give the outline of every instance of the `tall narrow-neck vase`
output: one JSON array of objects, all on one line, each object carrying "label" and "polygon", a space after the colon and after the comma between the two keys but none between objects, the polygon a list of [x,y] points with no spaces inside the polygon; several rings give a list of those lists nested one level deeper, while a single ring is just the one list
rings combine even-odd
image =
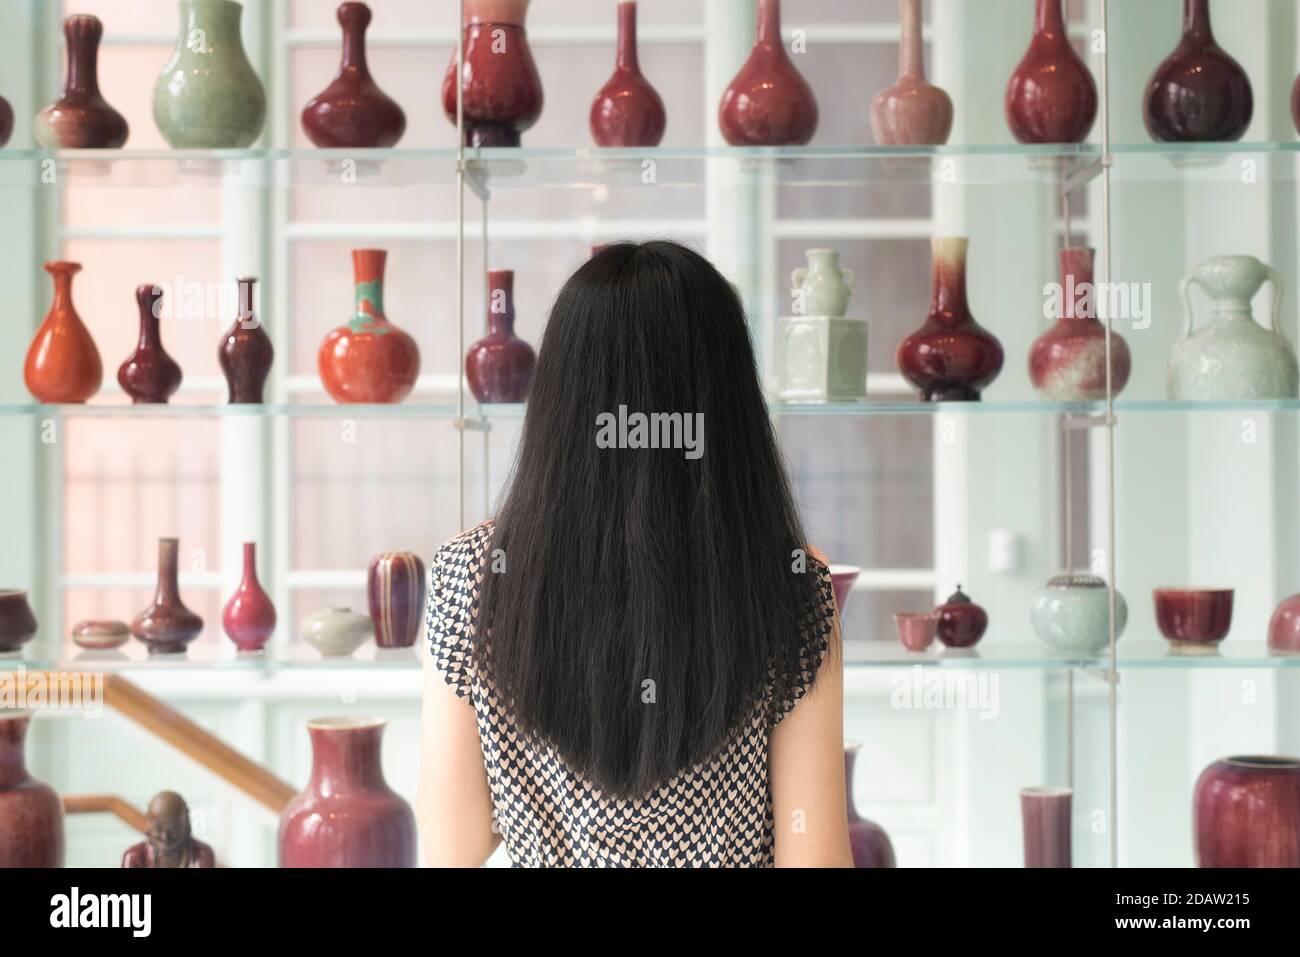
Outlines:
[{"label": "tall narrow-neck vase", "polygon": [[529,344],[515,335],[514,274],[513,270],[493,270],[488,273],[488,306],[487,317],[488,335],[474,343],[468,350],[465,361],[467,383],[477,400],[482,403],[516,403],[524,401],[527,395],[536,361],[535,352]]},{"label": "tall narrow-neck vase", "polygon": [[136,295],[139,313],[139,334],[136,349],[119,368],[118,375],[119,384],[135,403],[165,403],[181,384],[182,372],[179,365],[168,355],[163,346],[160,333],[160,318],[162,303],[162,292],[157,285],[145,284],[137,287]]},{"label": "tall narrow-neck vase", "polygon": [[238,279],[239,295],[238,312],[235,321],[222,338],[218,351],[218,360],[228,384],[228,401],[233,404],[263,403],[264,386],[274,360],[274,349],[271,340],[254,311],[254,278]]},{"label": "tall narrow-neck vase", "polygon": [[74,15],[65,19],[63,24],[67,53],[66,83],[61,97],[37,115],[32,129],[39,145],[48,149],[118,148],[126,143],[129,133],[128,124],[122,115],[106,102],[100,91],[97,73],[98,48],[103,34],[103,25],[97,17],[89,15]]},{"label": "tall narrow-neck vase", "polygon": [[187,608],[181,600],[178,581],[179,540],[174,538],[159,539],[159,563],[156,593],[152,603],[131,622],[131,631],[134,636],[148,646],[150,654],[172,654],[183,653],[188,645],[197,638],[203,627],[202,618]]},{"label": "tall narrow-neck vase", "polygon": [[860,746],[853,742],[844,742],[846,802],[850,842],[855,868],[892,868],[896,866],[895,853],[889,836],[881,826],[860,816],[856,808],[853,795],[853,786],[855,762]]},{"label": "tall narrow-neck vase", "polygon": [[898,78],[895,83],[877,94],[871,103],[871,126],[877,143],[885,146],[908,145],[939,145],[947,142],[953,122],[953,105],[947,93],[927,81],[924,65],[921,0],[900,0],[901,35]]},{"label": "tall narrow-neck vase", "polygon": [[[533,126],[541,114],[544,99],[541,79],[529,46],[525,26],[529,0],[464,0],[463,63],[460,79],[464,124],[464,144],[471,147],[517,147],[521,145],[521,134]],[[442,100],[445,114],[453,125],[457,120],[457,63],[454,51],[442,86]]]},{"label": "tall narrow-neck vase", "polygon": [[53,279],[54,296],[48,313],[29,346],[24,366],[24,378],[27,388],[38,401],[46,403],[83,403],[100,389],[103,371],[101,358],[93,338],[76,311],[72,298],[72,279],[82,268],[77,262],[47,262],[44,267]]},{"label": "tall narrow-neck vase", "polygon": [[1061,0],[1037,0],[1033,35],[1027,52],[1011,76],[1005,95],[1005,114],[1013,136],[1022,143],[1078,143],[1086,138],[1095,120],[1098,109],[1098,96],[1095,82],[1089,70],[1072,46],[1066,31]]},{"label": "tall narrow-neck vase", "polygon": [[365,33],[372,19],[370,7],[360,2],[345,2],[337,9],[337,18],[343,33],[342,57],[338,72],[333,81],[304,108],[301,119],[305,132],[316,146],[324,148],[389,148],[400,140],[406,128],[406,119],[401,107],[378,87],[370,73],[366,54]]},{"label": "tall narrow-neck vase", "polygon": [[277,618],[272,600],[262,587],[257,575],[255,542],[245,542],[243,546],[243,572],[240,584],[225,606],[223,612],[223,629],[240,652],[257,652],[263,649],[274,631]]},{"label": "tall narrow-neck vase", "polygon": [[51,788],[31,777],[25,765],[24,746],[31,715],[24,711],[0,711],[0,868],[56,868],[64,866],[65,846],[62,801]]},{"label": "tall narrow-neck vase", "polygon": [[618,23],[617,58],[614,73],[598,93],[590,108],[589,125],[594,141],[600,147],[651,147],[659,145],[666,127],[666,111],[661,97],[641,72],[637,46],[637,5],[635,0],[621,0],[617,8]]},{"label": "tall narrow-neck vase", "polygon": [[1217,44],[1211,28],[1209,0],[1184,0],[1183,28],[1179,42],[1173,53],[1160,64],[1149,82],[1144,107],[1144,118],[1149,133],[1156,141],[1236,141],[1245,134],[1253,114],[1253,95],[1249,78],[1240,64]]},{"label": "tall narrow-neck vase", "polygon": [[724,93],[719,110],[719,124],[724,137],[732,146],[766,146],[803,145],[811,140],[817,128],[819,117],[816,99],[811,88],[794,64],[782,41],[779,0],[758,0],[756,41],[747,60]]}]

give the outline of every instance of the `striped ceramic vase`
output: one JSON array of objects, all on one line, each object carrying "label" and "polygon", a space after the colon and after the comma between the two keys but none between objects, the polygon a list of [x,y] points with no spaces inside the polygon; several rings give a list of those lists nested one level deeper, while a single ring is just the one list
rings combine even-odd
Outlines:
[{"label": "striped ceramic vase", "polygon": [[423,561],[412,552],[384,552],[372,560],[368,572],[368,597],[370,614],[374,622],[376,644],[381,648],[399,648],[410,647],[415,643],[421,619],[425,586]]}]

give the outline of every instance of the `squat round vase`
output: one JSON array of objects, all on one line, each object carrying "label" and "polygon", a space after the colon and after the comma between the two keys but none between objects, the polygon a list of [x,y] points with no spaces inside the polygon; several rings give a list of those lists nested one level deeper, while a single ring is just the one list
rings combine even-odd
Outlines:
[{"label": "squat round vase", "polygon": [[470,389],[479,403],[519,403],[526,399],[537,358],[532,347],[514,334],[515,313],[513,292],[514,272],[510,270],[491,270],[488,275],[488,335],[473,344],[468,350],[465,361],[466,377]]},{"label": "squat round vase", "polygon": [[747,60],[724,93],[719,110],[719,124],[724,137],[732,146],[769,146],[804,145],[811,140],[817,128],[819,117],[817,102],[810,86],[794,65],[782,42],[779,0],[758,0],[756,42]]},{"label": "squat round vase", "polygon": [[1285,652],[1300,652],[1300,594],[1290,596],[1277,606],[1270,620],[1268,635],[1268,646],[1271,650]]},{"label": "squat round vase", "polygon": [[421,559],[412,552],[384,552],[371,561],[368,569],[367,592],[370,615],[373,622],[376,645],[381,648],[406,648],[415,645],[422,619],[425,589],[425,568]]},{"label": "squat round vase", "polygon": [[46,262],[45,269],[53,278],[54,294],[50,309],[28,349],[24,366],[24,379],[29,392],[41,403],[83,403],[96,394],[102,382],[103,369],[99,352],[91,335],[79,316],[72,301],[72,279],[82,268],[77,262]]},{"label": "squat round vase", "polygon": [[130,627],[124,622],[113,620],[86,620],[76,624],[72,630],[71,636],[74,644],[83,649],[96,652],[114,650],[126,644],[130,637]]},{"label": "squat round vase", "polygon": [[[1278,273],[1252,256],[1222,256],[1202,262],[1182,283],[1181,294],[1186,308],[1183,336],[1174,346],[1168,368],[1168,392],[1170,399],[1202,401],[1237,401],[1296,398],[1300,387],[1300,374],[1295,351],[1283,333],[1280,311],[1284,286]],[[1251,300],[1267,281],[1275,284],[1270,330],[1256,323],[1251,308]],[[1200,287],[1213,299],[1214,320],[1195,330],[1190,291],[1193,284]]]},{"label": "squat round vase", "polygon": [[1292,757],[1270,756],[1232,756],[1217,761],[1204,770],[1196,782],[1194,794],[1194,833],[1197,866],[1207,868],[1300,868],[1300,760]]},{"label": "squat round vase", "polygon": [[222,620],[225,633],[241,652],[257,652],[263,650],[275,629],[277,616],[272,600],[262,587],[257,576],[255,543],[247,542],[243,544],[243,573],[240,585],[224,607]]},{"label": "squat round vase", "polygon": [[[1103,579],[1090,575],[1071,574],[1054,577],[1030,601],[1030,616],[1035,632],[1044,643],[1058,651],[1081,654],[1094,654],[1109,646],[1109,591]],[[1123,595],[1116,593],[1116,639],[1122,636],[1127,620],[1127,607]]]},{"label": "squat round vase", "polygon": [[28,601],[27,591],[14,589],[1,589],[0,594],[0,653],[8,653],[17,651],[26,643],[33,638],[38,628],[38,623]]},{"label": "squat round vase", "polygon": [[139,336],[136,349],[118,369],[118,381],[123,390],[137,403],[166,403],[169,397],[179,389],[182,379],[181,368],[164,349],[160,335],[160,320],[162,293],[157,285],[146,284],[137,287],[136,294],[140,319]]},{"label": "squat round vase", "polygon": [[[1105,398],[1107,386],[1106,327],[1097,317],[1098,303],[1093,277],[1094,250],[1089,247],[1071,247],[1060,251],[1061,287],[1061,311],[1057,322],[1033,343],[1029,357],[1030,378],[1035,388],[1044,398],[1054,401],[1097,401]],[[1110,377],[1112,393],[1117,396],[1126,386],[1131,370],[1131,358],[1128,346],[1122,336],[1112,330],[1110,344]]]},{"label": "squat round vase", "polygon": [[871,126],[876,142],[883,146],[924,145],[941,145],[946,143],[952,128],[954,111],[951,99],[944,90],[928,82],[924,68],[921,0],[900,0],[901,37],[898,78],[894,84],[876,94],[871,103]]},{"label": "squat round vase", "polygon": [[24,747],[31,716],[27,711],[0,711],[0,868],[61,868],[65,861],[65,840],[62,801],[54,790],[29,775],[25,766]]},{"label": "squat round vase", "polygon": [[159,539],[159,567],[156,593],[152,603],[131,622],[131,633],[148,647],[150,654],[182,654],[188,645],[198,637],[203,627],[203,619],[186,607],[180,599],[178,580],[178,563],[179,541],[174,538]]},{"label": "squat round vase", "polygon": [[365,33],[373,16],[368,5],[360,2],[345,2],[337,9],[337,18],[343,33],[342,55],[338,73],[332,82],[306,105],[301,116],[304,131],[315,146],[326,148],[386,148],[394,146],[405,133],[406,119],[401,107],[379,88],[370,74],[366,56]]},{"label": "squat round vase", "polygon": [[853,795],[853,782],[855,762],[860,746],[854,742],[844,742],[846,797],[849,836],[855,868],[896,868],[895,853],[888,834],[881,826],[860,816],[857,811]]},{"label": "squat round vase", "polygon": [[984,609],[973,601],[958,585],[955,593],[950,596],[946,602],[936,607],[934,612],[938,617],[937,637],[947,648],[972,648],[983,636],[988,626],[988,616]]},{"label": "squat round vase", "polygon": [[280,867],[415,868],[417,832],[413,810],[385,782],[381,760],[381,739],[386,722],[380,718],[321,718],[307,723],[313,754],[312,775],[306,789],[291,799],[281,815],[278,838]]},{"label": "squat round vase", "polygon": [[666,126],[666,113],[662,98],[640,71],[637,44],[637,8],[635,0],[621,0],[617,7],[618,23],[617,58],[614,73],[597,94],[590,109],[589,124],[594,142],[601,147],[655,147],[661,142]]},{"label": "squat round vase", "polygon": [[345,607],[329,606],[308,616],[303,620],[301,628],[304,640],[324,657],[349,656],[360,648],[374,633],[374,624],[369,617],[356,613]]},{"label": "squat round vase", "polygon": [[1253,114],[1253,96],[1249,78],[1239,63],[1217,45],[1211,29],[1209,0],[1184,0],[1182,36],[1173,53],[1160,64],[1149,82],[1144,105],[1144,117],[1147,130],[1154,140],[1182,142],[1239,140],[1246,132]]},{"label": "squat round vase", "polygon": [[383,309],[383,283],[387,251],[378,249],[357,249],[352,252],[355,279],[356,307],[353,319],[326,335],[318,352],[318,368],[324,388],[339,403],[399,403],[411,392],[418,376],[420,364],[419,348],[411,336],[388,321]]},{"label": "squat round vase", "polygon": [[228,386],[228,401],[232,404],[259,404],[263,402],[264,386],[274,360],[274,350],[271,340],[254,312],[253,302],[255,278],[238,279],[239,295],[238,314],[233,324],[225,334],[218,348],[218,360]]},{"label": "squat round vase", "polygon": [[854,274],[851,270],[839,267],[839,252],[833,249],[823,248],[806,250],[807,265],[796,268],[792,273],[791,280],[797,314],[808,316],[842,317],[846,315],[854,284]]},{"label": "squat round vase", "polygon": [[14,125],[14,115],[12,107],[4,97],[0,95],[0,149],[8,144],[12,134]]},{"label": "squat round vase", "polygon": [[1095,82],[1086,65],[1072,47],[1065,27],[1061,0],[1037,0],[1034,29],[1028,50],[1009,80],[1005,95],[1004,110],[1011,133],[1020,143],[1080,143],[1086,138],[1094,123],[1098,109],[1098,95]]},{"label": "squat round vase", "polygon": [[234,0],[180,0],[181,32],[177,45],[153,88],[153,115],[159,131],[173,148],[236,149],[249,147],[262,132],[266,110],[264,89],[243,49],[240,26],[243,7]]},{"label": "squat round vase", "polygon": [[[533,126],[541,114],[544,100],[541,79],[528,44],[525,23],[529,0],[464,0],[462,102],[464,118],[463,144],[470,147],[517,147],[521,145],[521,134]],[[457,122],[456,55],[454,51],[442,86],[442,101],[445,114],[453,125]]]},{"label": "squat round vase", "polygon": [[78,14],[67,18],[63,22],[67,53],[66,81],[62,97],[36,115],[33,125],[33,133],[38,144],[47,149],[73,149],[118,148],[124,145],[129,135],[128,124],[122,115],[106,102],[99,89],[97,73],[98,48],[103,34],[103,25],[96,16]]},{"label": "squat round vase", "polygon": [[928,316],[920,329],[902,340],[896,350],[896,362],[902,374],[919,392],[923,401],[978,401],[984,388],[998,376],[1004,361],[1003,350],[997,338],[978,324],[970,313],[966,293],[966,259],[968,242],[966,238],[936,238],[931,239],[933,266],[932,295]]}]

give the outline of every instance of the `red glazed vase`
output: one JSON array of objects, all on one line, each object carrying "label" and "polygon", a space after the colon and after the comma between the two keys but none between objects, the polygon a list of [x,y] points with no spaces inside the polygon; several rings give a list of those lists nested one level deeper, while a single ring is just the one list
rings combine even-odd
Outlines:
[{"label": "red glazed vase", "polygon": [[382,719],[327,718],[307,722],[313,753],[313,768],[307,788],[289,801],[282,814],[279,829],[279,866],[284,867],[416,867],[416,825],[413,813],[405,801],[388,787],[383,775],[380,756],[382,733],[386,722]]},{"label": "red glazed vase", "polygon": [[793,64],[784,46],[781,35],[779,0],[758,0],[758,16],[756,42],[748,58],[725,92],[719,108],[719,124],[724,137],[732,146],[768,146],[803,145],[809,142],[816,131],[819,117],[817,103],[811,88]]},{"label": "red glazed vase", "polygon": [[54,790],[31,777],[25,768],[24,743],[31,716],[27,711],[0,712],[0,868],[61,868],[65,861],[65,843],[62,802]]},{"label": "red glazed vase", "polygon": [[921,0],[900,0],[901,39],[898,81],[875,95],[871,105],[871,127],[877,143],[886,146],[917,145],[940,145],[947,142],[953,122],[953,105],[947,92],[927,82],[924,67]]},{"label": "red glazed vase", "polygon": [[968,648],[977,644],[984,634],[988,625],[988,617],[985,610],[964,593],[959,584],[954,594],[950,596],[946,602],[936,607],[935,612],[939,619],[936,634],[943,645],[952,648]]},{"label": "red glazed vase", "polygon": [[1289,596],[1277,607],[1270,620],[1268,636],[1268,647],[1273,650],[1289,652],[1300,652],[1300,594]]},{"label": "red glazed vase", "polygon": [[966,256],[968,240],[964,238],[933,238],[932,243],[933,270],[932,297],[929,314],[921,328],[901,341],[895,353],[899,370],[918,391],[924,401],[978,401],[983,388],[994,380],[1001,370],[1004,358],[1002,347],[996,337],[979,325],[970,314],[966,296]]},{"label": "red glazed vase", "polygon": [[271,599],[260,584],[257,576],[255,543],[247,542],[243,544],[243,575],[240,585],[224,607],[222,623],[225,633],[241,652],[254,652],[262,650],[274,631],[276,623],[276,612]]},{"label": "red glazed vase", "polygon": [[145,284],[137,287],[136,295],[140,317],[140,331],[136,349],[118,369],[118,381],[124,391],[132,397],[134,403],[166,403],[169,397],[179,389],[182,379],[182,372],[179,365],[165,351],[160,338],[160,320],[162,293],[156,285]]},{"label": "red glazed vase", "polygon": [[855,868],[896,868],[895,854],[889,836],[881,826],[862,817],[857,812],[853,796],[853,777],[855,761],[860,745],[846,741],[844,748],[846,792],[846,804],[848,816],[848,829]]},{"label": "red glazed vase", "polygon": [[1247,130],[1253,114],[1253,96],[1249,78],[1239,63],[1218,46],[1211,29],[1209,0],[1184,0],[1183,34],[1173,53],[1160,64],[1149,83],[1144,106],[1146,128],[1154,140],[1180,142],[1239,140]]},{"label": "red glazed vase", "polygon": [[1004,106],[1009,127],[1014,137],[1021,143],[1079,143],[1086,138],[1096,118],[1098,107],[1097,89],[1091,73],[1071,45],[1065,29],[1061,0],[1037,0],[1034,31],[1028,51],[1012,75],[1007,87]]},{"label": "red glazed vase", "polygon": [[422,617],[425,591],[424,564],[418,556],[410,552],[385,552],[373,559],[368,569],[367,590],[370,615],[373,621],[376,645],[381,648],[404,648],[413,646],[417,638]]},{"label": "red glazed vase", "polygon": [[418,346],[413,338],[389,322],[383,312],[383,280],[387,251],[375,249],[359,249],[352,252],[356,289],[356,310],[353,319],[329,333],[323,341],[318,354],[318,366],[322,382],[327,392],[339,403],[396,403],[402,401],[413,388],[419,373],[420,357]]},{"label": "red glazed vase", "polygon": [[34,636],[38,627],[38,623],[30,606],[27,591],[12,589],[0,590],[0,653],[15,652]]},{"label": "red glazed vase", "polygon": [[228,385],[228,401],[233,404],[263,403],[264,386],[274,359],[274,349],[270,338],[256,316],[253,307],[255,278],[243,278],[239,280],[239,309],[234,323],[225,334],[218,349],[218,360]]},{"label": "red glazed vase", "polygon": [[54,295],[50,310],[30,345],[24,366],[24,377],[27,388],[38,401],[45,403],[84,403],[98,391],[102,382],[102,362],[93,338],[79,316],[72,302],[72,277],[83,268],[75,262],[47,262],[44,269],[53,277]]},{"label": "red glazed vase", "polygon": [[533,348],[513,333],[515,313],[513,297],[514,272],[510,270],[493,270],[488,273],[488,335],[471,346],[465,359],[466,377],[471,391],[480,403],[516,403],[524,401],[527,396],[536,360]]},{"label": "red glazed vase", "polygon": [[63,25],[67,51],[67,68],[65,88],[61,97],[38,114],[34,122],[34,135],[40,145],[48,149],[117,148],[125,144],[129,133],[128,124],[121,114],[108,104],[100,93],[97,76],[97,58],[103,27],[99,18],[89,15],[74,15],[65,19]]},{"label": "red glazed vase", "polygon": [[[464,145],[472,147],[519,147],[522,133],[532,127],[543,109],[543,92],[540,78],[527,41],[525,22],[529,0],[464,0],[465,22],[463,28],[462,104],[464,113]],[[454,125],[457,119],[456,56],[454,52],[443,82],[442,97],[444,112]]]},{"label": "red glazed vase", "polygon": [[662,139],[666,126],[666,111],[661,97],[640,71],[637,46],[637,8],[635,0],[623,0],[618,5],[618,35],[616,68],[608,82],[601,88],[591,106],[589,124],[594,141],[600,147],[655,147]]},{"label": "red glazed vase", "polygon": [[305,132],[316,146],[324,148],[388,148],[396,144],[405,132],[406,119],[401,107],[377,86],[369,72],[366,55],[365,32],[373,17],[369,5],[359,2],[344,2],[336,12],[343,34],[342,58],[338,74],[325,90],[311,100],[303,110],[301,120]]},{"label": "red glazed vase", "polygon": [[1234,589],[1154,589],[1153,594],[1158,628],[1166,639],[1175,644],[1212,645],[1224,639],[1230,631],[1234,602]]},{"label": "red glazed vase", "polygon": [[[1098,299],[1093,279],[1094,250],[1089,247],[1070,247],[1060,251],[1062,307],[1058,321],[1032,344],[1029,359],[1029,371],[1032,384],[1045,398],[1056,401],[1089,401],[1105,399],[1106,393],[1106,328],[1097,317]],[[1110,363],[1112,392],[1117,396],[1124,388],[1130,375],[1131,359],[1127,342],[1112,330]]]},{"label": "red glazed vase", "polygon": [[1024,866],[1028,868],[1070,868],[1072,864],[1072,789],[1063,787],[1027,787],[1020,791],[1022,819]]},{"label": "red glazed vase", "polygon": [[0,96],[0,148],[4,147],[9,141],[12,134],[14,123],[14,116],[12,108],[8,101],[2,96]]},{"label": "red glazed vase", "polygon": [[1197,866],[1209,868],[1300,868],[1300,760],[1289,757],[1265,756],[1236,756],[1222,759],[1209,766],[1199,777],[1194,790],[1194,835]]},{"label": "red glazed vase", "polygon": [[172,654],[184,652],[189,643],[196,639],[202,630],[203,624],[202,618],[187,608],[180,599],[178,580],[178,561],[179,541],[174,538],[159,539],[159,568],[156,592],[153,602],[131,622],[131,632],[138,639],[147,645],[151,654]]}]

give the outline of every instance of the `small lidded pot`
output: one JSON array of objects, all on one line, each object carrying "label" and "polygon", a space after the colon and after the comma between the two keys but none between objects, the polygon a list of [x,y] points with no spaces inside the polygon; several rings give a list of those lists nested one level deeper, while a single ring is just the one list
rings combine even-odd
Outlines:
[{"label": "small lidded pot", "polygon": [[[1030,604],[1030,617],[1035,631],[1042,641],[1055,650],[1072,653],[1094,654],[1109,646],[1109,591],[1103,578],[1087,574],[1065,574],[1051,578],[1045,587],[1034,595]],[[1122,635],[1127,619],[1127,608],[1123,596],[1116,592],[1116,640]]]},{"label": "small lidded pot", "polygon": [[92,651],[105,651],[117,649],[128,642],[130,635],[129,626],[124,622],[116,620],[87,620],[76,623],[71,633],[72,640],[78,647]]},{"label": "small lidded pot", "polygon": [[968,648],[974,646],[983,636],[988,626],[988,616],[984,609],[963,592],[959,583],[954,594],[949,597],[947,601],[936,608],[935,613],[938,617],[937,637],[946,646],[952,648]]}]

